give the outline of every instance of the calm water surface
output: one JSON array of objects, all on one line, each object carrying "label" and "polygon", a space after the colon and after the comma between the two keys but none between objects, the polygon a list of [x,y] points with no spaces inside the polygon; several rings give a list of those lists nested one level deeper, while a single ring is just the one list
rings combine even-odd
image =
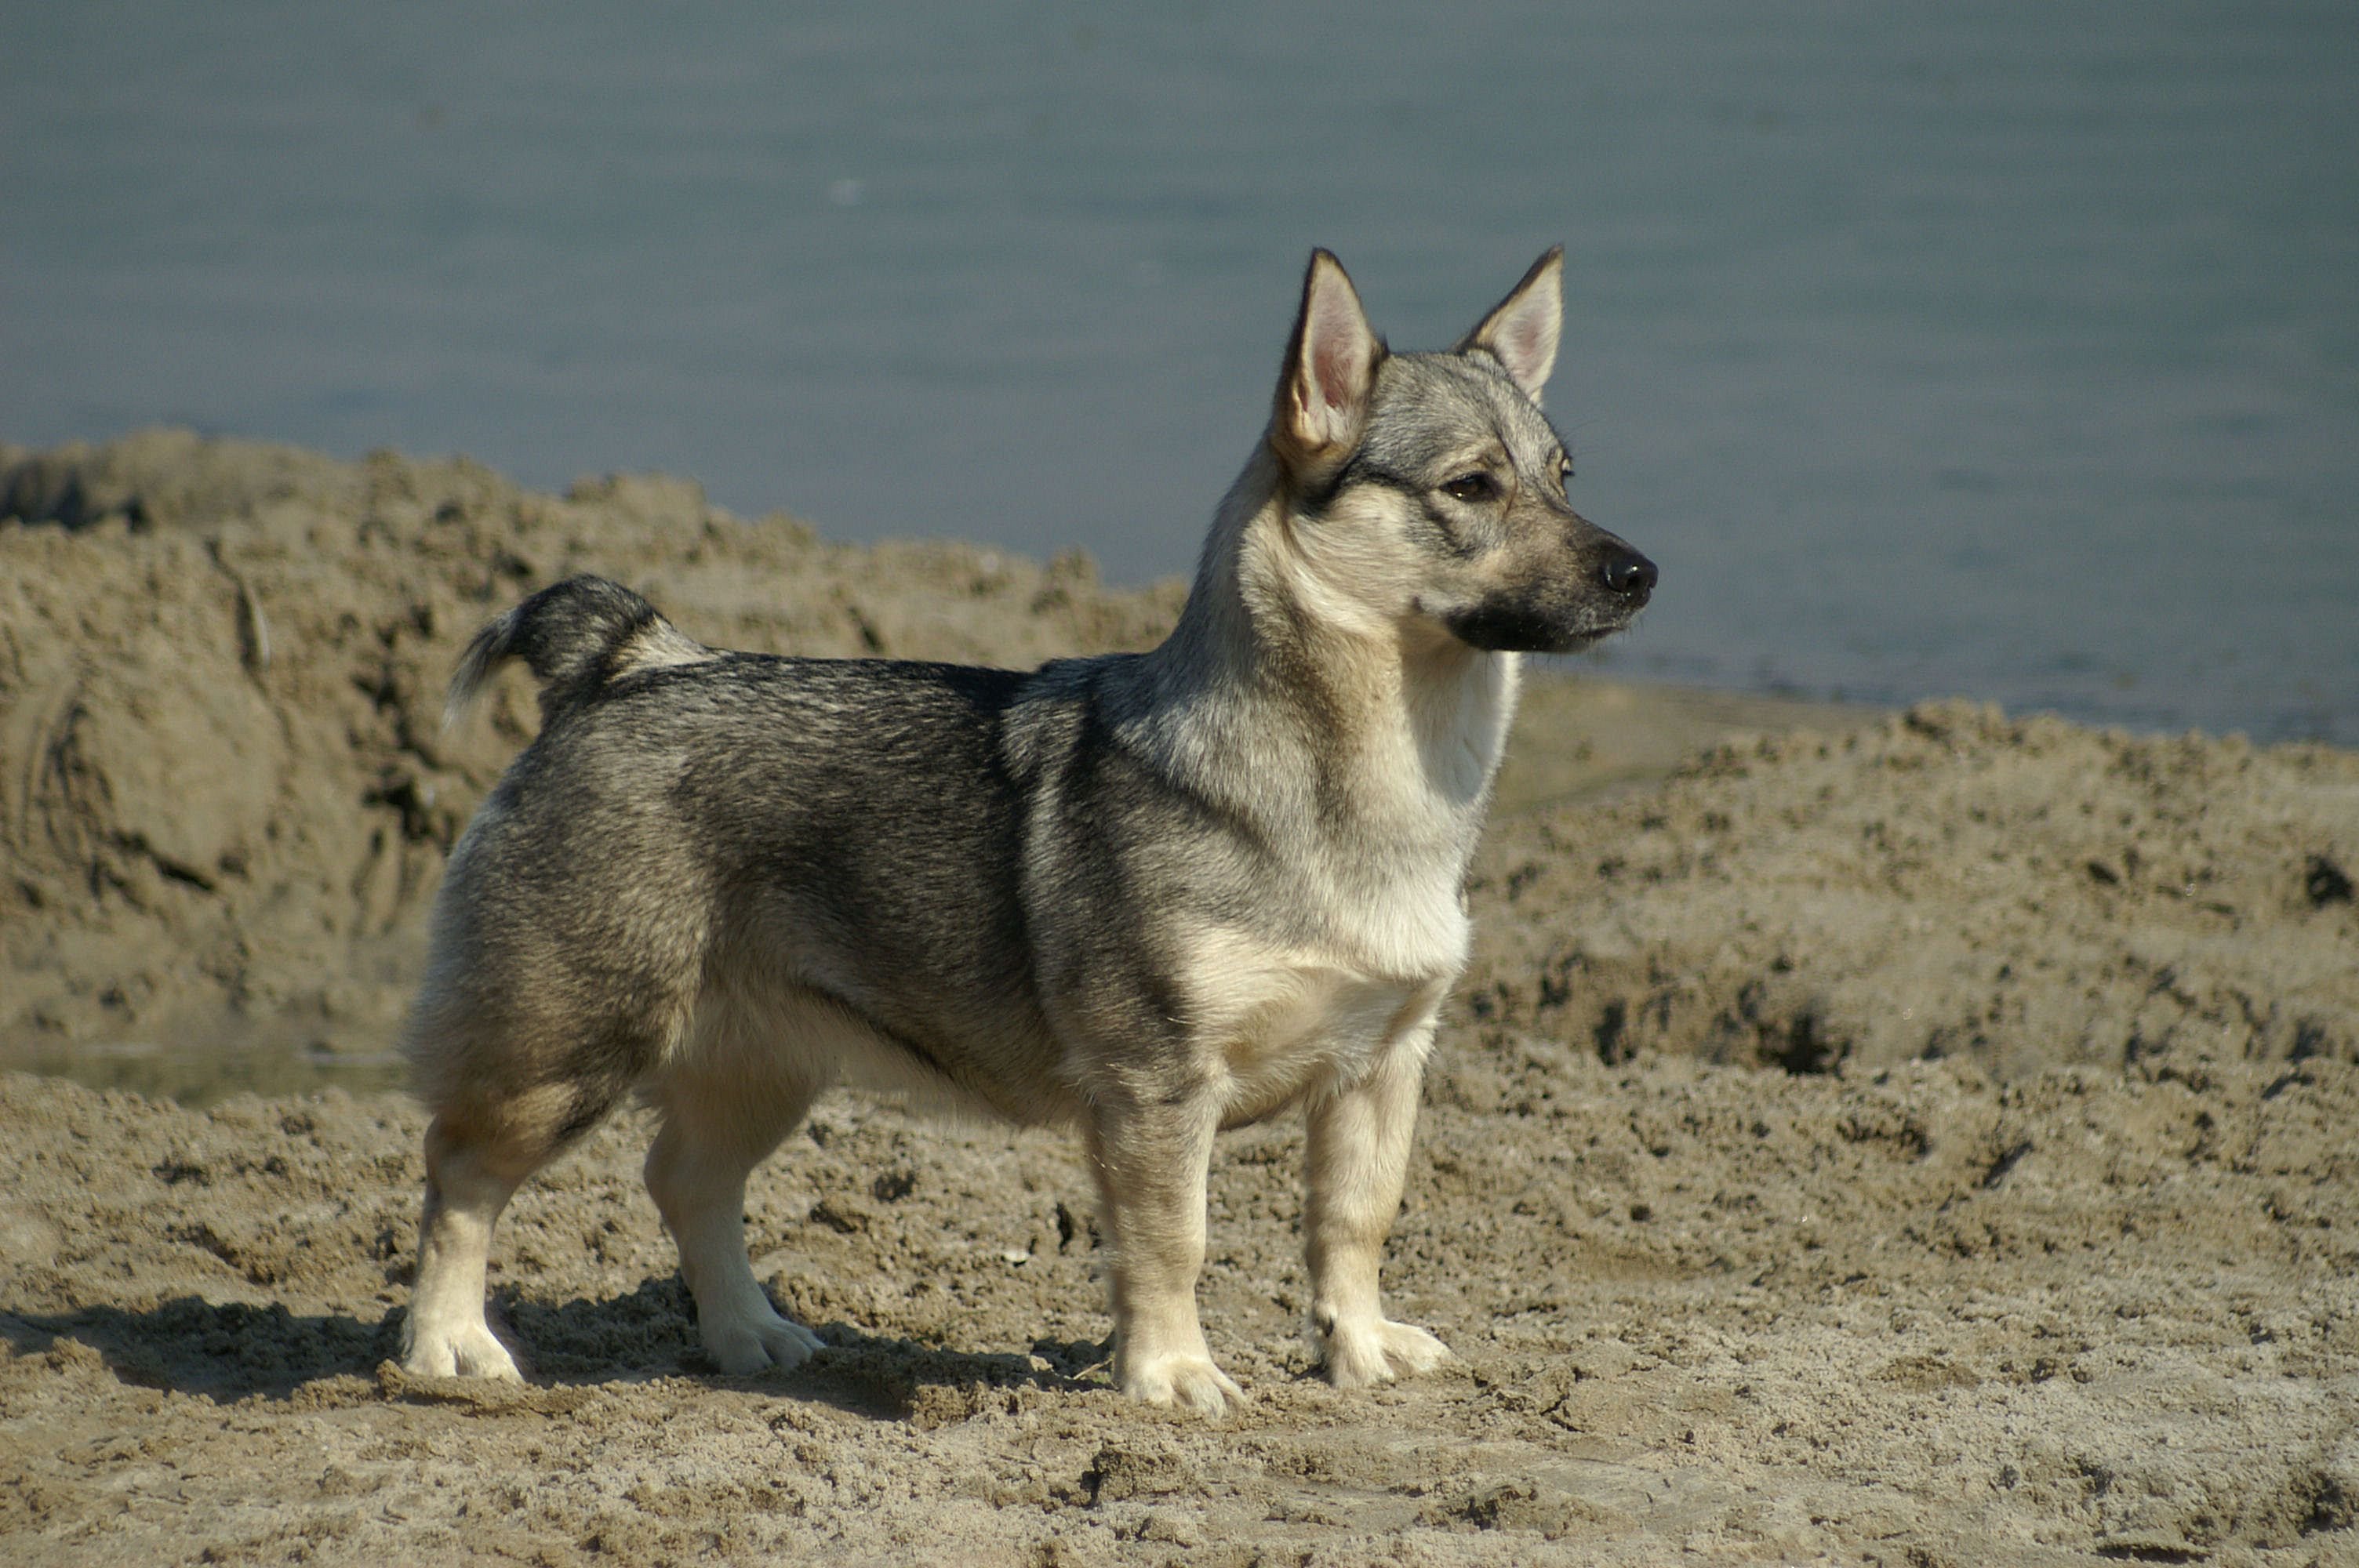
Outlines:
[{"label": "calm water surface", "polygon": [[1259,427],[1308,246],[1337,248],[1395,343],[1454,338],[1553,240],[1569,246],[1569,335],[1550,404],[1580,459],[1579,503],[1663,564],[1658,606],[1606,663],[1619,674],[1886,700],[1960,692],[2101,721],[2359,740],[2359,15],[2348,4],[1754,4],[1361,5],[236,5],[80,2],[0,6],[0,438],[38,445],[164,421],[330,449],[468,452],[538,486],[616,468],[686,472],[736,511],[795,510],[836,535],[959,534],[1034,552],[1085,545],[1121,579],[1181,570]]}]

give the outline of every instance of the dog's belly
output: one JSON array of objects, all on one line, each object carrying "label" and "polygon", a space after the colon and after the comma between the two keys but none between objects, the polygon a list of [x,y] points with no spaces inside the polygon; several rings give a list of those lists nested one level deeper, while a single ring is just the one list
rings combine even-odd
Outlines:
[{"label": "dog's belly", "polygon": [[757,1101],[840,1086],[881,1098],[918,1111],[960,1119],[995,1118],[1030,1126],[1070,1122],[1081,1106],[1066,1083],[1040,1065],[1053,1056],[1054,1045],[1014,1009],[986,1009],[949,1037],[897,1032],[842,997],[790,982],[748,982],[740,975],[734,985],[711,990],[703,998],[677,1063]]}]

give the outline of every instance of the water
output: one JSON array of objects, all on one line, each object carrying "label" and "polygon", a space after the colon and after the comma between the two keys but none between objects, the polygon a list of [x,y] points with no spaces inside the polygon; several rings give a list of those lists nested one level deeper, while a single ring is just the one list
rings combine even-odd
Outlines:
[{"label": "water", "polygon": [[1550,403],[1580,459],[1579,503],[1662,563],[1659,602],[1609,669],[1701,684],[1886,700],[1958,692],[2104,722],[2359,740],[2359,25],[2347,4],[2035,3],[1237,5],[186,5],[83,0],[0,16],[0,437],[37,445],[166,421],[332,449],[463,450],[539,486],[618,467],[688,472],[736,511],[795,510],[839,536],[955,534],[1040,553],[1079,543],[1129,580],[1186,568],[1214,503],[1258,430],[1308,246],[1337,248],[1393,341],[1432,346],[1456,336],[1553,240],[1568,243],[1570,331]]}]

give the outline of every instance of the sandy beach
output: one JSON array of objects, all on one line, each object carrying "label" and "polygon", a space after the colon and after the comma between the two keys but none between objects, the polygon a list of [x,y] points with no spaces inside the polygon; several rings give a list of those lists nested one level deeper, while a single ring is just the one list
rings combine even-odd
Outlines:
[{"label": "sandy beach", "polygon": [[494,1293],[535,1367],[526,1388],[412,1380],[391,1364],[414,1256],[422,1118],[388,1060],[443,856],[533,723],[528,687],[513,673],[467,727],[440,729],[441,691],[467,635],[517,596],[580,569],[628,582],[708,643],[1014,664],[1156,641],[1182,589],[1112,590],[1080,556],[1042,564],[950,543],[845,547],[788,517],[730,517],[683,480],[617,477],[539,495],[471,462],[319,454],[157,431],[100,447],[0,451],[0,1556],[12,1563],[781,1562],[1009,1563],[2359,1563],[2359,752],[2094,730],[1956,700],[1885,713],[1545,676],[1533,681],[1472,892],[1478,953],[1448,1012],[1386,1276],[1396,1313],[1439,1333],[1460,1360],[1427,1380],[1346,1395],[1318,1380],[1300,1338],[1299,1130],[1287,1121],[1225,1138],[1214,1162],[1206,1330],[1251,1401],[1220,1422],[1131,1406],[1112,1391],[1088,1175],[1064,1137],[934,1122],[834,1097],[756,1178],[746,1206],[757,1278],[832,1347],[796,1373],[735,1380],[703,1363],[670,1247],[637,1180],[645,1124],[619,1119],[520,1194],[495,1249]]}]

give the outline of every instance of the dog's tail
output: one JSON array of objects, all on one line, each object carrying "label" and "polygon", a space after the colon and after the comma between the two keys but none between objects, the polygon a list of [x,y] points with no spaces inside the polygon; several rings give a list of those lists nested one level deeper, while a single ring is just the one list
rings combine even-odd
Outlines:
[{"label": "dog's tail", "polygon": [[482,629],[467,646],[451,683],[444,712],[445,730],[462,722],[493,674],[510,659],[523,659],[541,684],[540,705],[544,728],[620,676],[638,669],[713,658],[713,652],[679,632],[639,594],[603,578],[580,574],[537,592]]}]

